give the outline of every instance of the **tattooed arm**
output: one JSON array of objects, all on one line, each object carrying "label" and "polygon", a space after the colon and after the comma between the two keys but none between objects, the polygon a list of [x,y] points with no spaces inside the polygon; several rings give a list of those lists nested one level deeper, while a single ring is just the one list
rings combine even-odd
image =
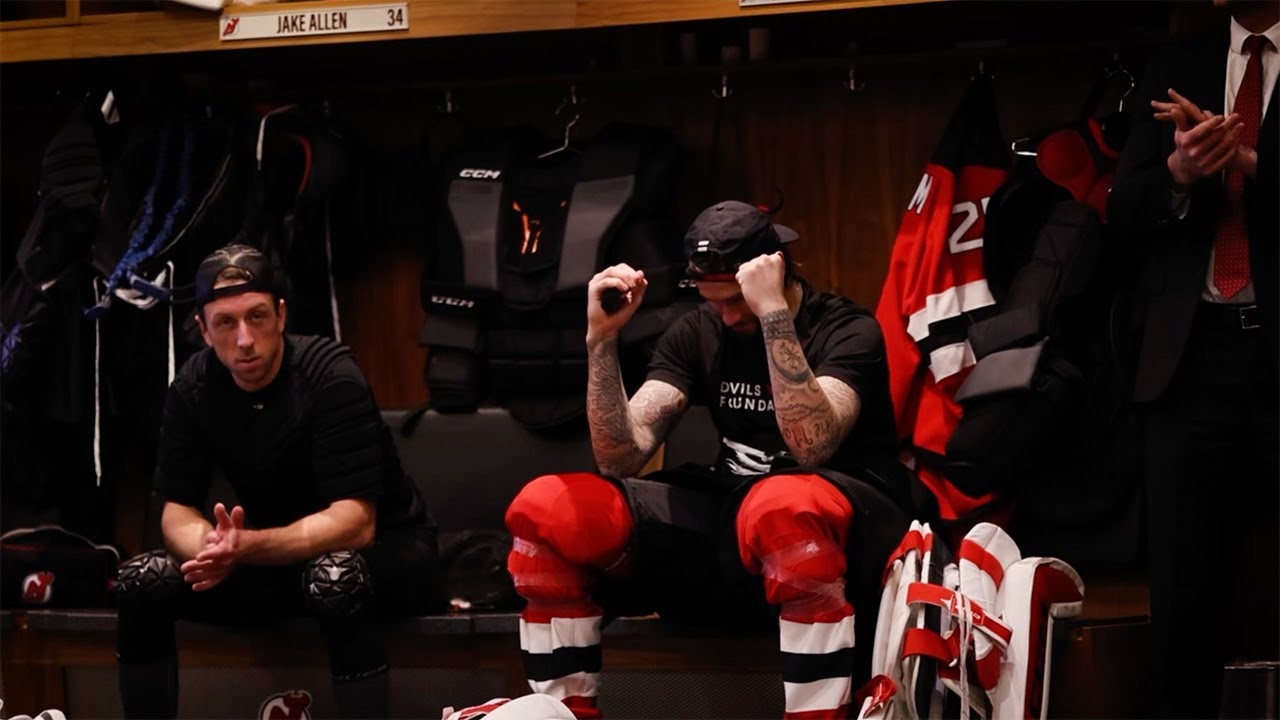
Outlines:
[{"label": "tattooed arm", "polygon": [[601,472],[620,478],[632,477],[643,468],[687,406],[688,400],[684,393],[670,384],[657,380],[647,380],[631,399],[627,400],[621,376],[616,337],[599,340],[588,339],[589,372],[587,398],[587,413],[594,456]]},{"label": "tattooed arm", "polygon": [[859,414],[861,402],[857,392],[840,380],[830,377],[815,378],[797,336],[791,312],[784,308],[764,314],[760,319],[772,385],[776,419],[786,445],[800,464],[818,466],[829,460],[855,423]]}]

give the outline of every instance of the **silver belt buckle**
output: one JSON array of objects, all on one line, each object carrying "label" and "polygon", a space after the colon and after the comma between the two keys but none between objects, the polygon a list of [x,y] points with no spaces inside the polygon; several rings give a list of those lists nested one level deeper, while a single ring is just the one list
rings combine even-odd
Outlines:
[{"label": "silver belt buckle", "polygon": [[1257,305],[1246,305],[1238,307],[1241,328],[1244,330],[1252,330],[1260,328],[1257,319]]}]

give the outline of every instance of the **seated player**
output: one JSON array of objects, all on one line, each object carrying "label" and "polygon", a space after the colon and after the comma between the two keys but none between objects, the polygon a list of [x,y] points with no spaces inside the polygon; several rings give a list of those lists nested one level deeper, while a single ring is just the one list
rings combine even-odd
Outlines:
[{"label": "seated player", "polygon": [[[506,522],[515,539],[508,565],[517,589],[529,601],[521,620],[521,642],[530,687],[563,700],[580,719],[600,717],[597,701],[601,664],[600,634],[603,617],[657,611],[668,620],[743,627],[778,617],[787,718],[847,716],[854,687],[867,679],[881,575],[886,557],[906,531],[910,507],[907,472],[897,459],[882,333],[871,313],[843,297],[817,291],[800,277],[784,246],[796,233],[771,223],[766,213],[741,202],[723,202],[704,210],[687,231],[688,272],[706,303],[678,319],[660,339],[646,381],[628,401],[620,375],[617,338],[645,295],[646,278],[625,264],[607,268],[593,278],[588,287],[588,414],[593,450],[600,472],[542,476],[526,485],[507,510]],[[688,466],[635,479],[691,402],[707,405],[721,439],[714,467]],[[602,296],[622,296],[622,306],[611,314],[602,307]],[[855,606],[865,611],[855,624]]]},{"label": "seated player", "polygon": [[[284,335],[287,310],[267,259],[252,247],[232,245],[212,253],[199,267],[196,280],[197,321],[208,348],[191,357],[170,386],[164,412],[155,490],[165,501],[161,527],[167,550],[139,555],[120,566],[118,593],[118,650],[120,689],[126,718],[174,718],[177,710],[177,664],[173,622],[179,617],[220,623],[263,624],[287,616],[309,614],[316,618],[327,645],[338,711],[346,718],[388,717],[388,659],[384,640],[371,621],[379,616],[430,612],[439,606],[436,535],[415,482],[403,472],[393,441],[349,349],[326,338]],[[242,504],[229,510],[220,503],[213,507],[216,523],[207,522],[202,512],[214,473],[223,474]]]}]

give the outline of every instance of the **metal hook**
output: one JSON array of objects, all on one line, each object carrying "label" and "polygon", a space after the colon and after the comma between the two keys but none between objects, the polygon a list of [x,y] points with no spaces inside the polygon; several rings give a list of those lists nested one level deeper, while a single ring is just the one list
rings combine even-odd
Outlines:
[{"label": "metal hook", "polygon": [[570,138],[572,129],[580,119],[580,113],[575,113],[572,119],[566,124],[564,132],[563,146],[568,149],[570,142]]},{"label": "metal hook", "polygon": [[726,99],[732,95],[734,91],[729,87],[728,80],[728,72],[722,72],[720,78],[720,88],[711,90],[713,97],[723,100]]},{"label": "metal hook", "polygon": [[575,112],[572,118],[565,126],[562,145],[547,151],[539,155],[537,159],[544,159],[561,152],[570,149],[570,139],[572,129],[580,119],[580,113]]},{"label": "metal hook", "polygon": [[564,98],[555,111],[555,115],[559,117],[567,108],[572,108],[573,116],[565,125],[562,145],[539,155],[538,159],[543,159],[569,149],[572,130],[581,117],[580,105],[585,104],[585,99],[579,97],[577,92],[576,85],[570,85],[568,97]]},{"label": "metal hook", "polygon": [[1130,96],[1135,89],[1136,85],[1135,77],[1126,69],[1122,68],[1120,72],[1122,74],[1127,78],[1128,85],[1125,91],[1121,97],[1118,104],[1118,111],[1123,113],[1125,100]]},{"label": "metal hook", "polygon": [[848,71],[848,79],[845,85],[850,92],[856,93],[862,90],[866,87],[866,80],[859,82],[856,78],[856,71],[855,66],[851,65]]},{"label": "metal hook", "polygon": [[561,102],[557,107],[554,114],[558,117],[563,113],[566,108],[575,108],[575,113],[578,106],[586,104],[586,100],[579,97],[576,89],[576,85],[571,85],[569,89],[569,93],[567,97],[563,98]]},{"label": "metal hook", "polygon": [[1112,55],[1112,61],[1104,69],[1104,82],[1109,81],[1118,75],[1124,77],[1127,82],[1127,86],[1118,103],[1117,112],[1123,112],[1125,100],[1129,97],[1136,88],[1136,81],[1134,76],[1125,66],[1120,57],[1120,50],[1115,50]]}]

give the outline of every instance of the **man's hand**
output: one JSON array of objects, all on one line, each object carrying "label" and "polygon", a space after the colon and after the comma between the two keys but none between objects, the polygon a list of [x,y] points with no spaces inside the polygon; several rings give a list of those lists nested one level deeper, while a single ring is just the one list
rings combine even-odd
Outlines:
[{"label": "man's hand", "polygon": [[744,300],[757,318],[761,318],[768,313],[788,309],[784,288],[785,264],[782,252],[759,256],[741,265],[736,275]]},{"label": "man's hand", "polygon": [[192,585],[193,591],[203,591],[213,588],[223,581],[234,568],[239,556],[240,544],[240,531],[244,529],[244,510],[238,505],[228,513],[223,503],[217,503],[214,508],[216,527],[206,535],[203,548],[195,558],[182,564],[180,569],[186,582]]},{"label": "man's hand", "polygon": [[1256,169],[1256,151],[1240,144],[1240,117],[1236,114],[1221,116],[1203,110],[1173,89],[1168,89],[1172,102],[1151,101],[1155,119],[1175,125],[1175,151],[1168,157],[1167,164],[1175,183],[1185,187],[1193,184],[1195,180],[1214,174],[1227,167],[1252,177]]},{"label": "man's hand", "polygon": [[[595,275],[588,284],[587,337],[589,341],[603,340],[615,337],[623,326],[632,318],[642,301],[648,285],[643,272],[635,269],[626,264],[619,264],[605,269]],[[607,290],[615,290],[623,295],[623,305],[612,314],[607,313],[601,305],[601,297]]]}]

